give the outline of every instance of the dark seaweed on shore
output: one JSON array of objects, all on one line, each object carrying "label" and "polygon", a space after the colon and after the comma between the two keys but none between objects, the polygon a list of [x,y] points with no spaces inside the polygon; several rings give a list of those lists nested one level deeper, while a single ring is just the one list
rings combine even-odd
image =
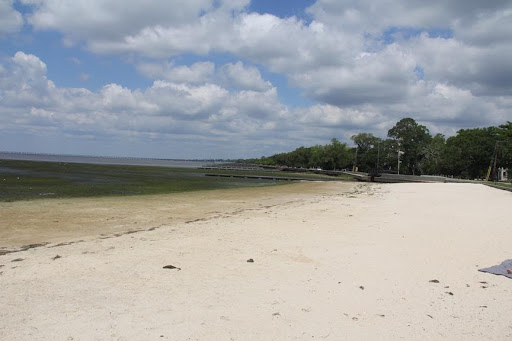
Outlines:
[{"label": "dark seaweed on shore", "polygon": [[[273,180],[223,177],[212,177],[204,175],[213,172],[220,172],[204,169],[155,167],[146,166],[108,165],[53,162],[21,161],[13,160],[0,160],[0,202],[52,198],[115,196],[174,193],[203,190],[274,185],[279,183]],[[230,171],[236,174],[242,171]]]}]

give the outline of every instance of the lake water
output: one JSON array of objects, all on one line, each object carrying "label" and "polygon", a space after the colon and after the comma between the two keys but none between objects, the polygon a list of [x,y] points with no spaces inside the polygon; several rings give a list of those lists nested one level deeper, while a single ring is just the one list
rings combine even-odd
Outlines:
[{"label": "lake water", "polygon": [[82,163],[91,164],[120,165],[149,166],[153,166],[177,168],[198,168],[206,165],[210,165],[218,162],[211,160],[184,160],[162,159],[141,158],[119,157],[108,157],[88,156],[66,155],[40,154],[4,152],[0,152],[0,159],[9,160],[37,161],[56,162]]}]

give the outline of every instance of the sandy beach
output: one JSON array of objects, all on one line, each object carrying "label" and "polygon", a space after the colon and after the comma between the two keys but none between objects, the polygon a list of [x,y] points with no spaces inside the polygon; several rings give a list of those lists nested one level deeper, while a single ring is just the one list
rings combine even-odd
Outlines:
[{"label": "sandy beach", "polygon": [[[512,338],[512,279],[476,271],[512,258],[511,193],[473,184],[400,184],[301,183],[283,186],[200,192],[186,194],[93,199],[41,200],[0,204],[0,340],[426,340],[503,340]],[[31,244],[44,244],[37,247],[26,247]]]}]

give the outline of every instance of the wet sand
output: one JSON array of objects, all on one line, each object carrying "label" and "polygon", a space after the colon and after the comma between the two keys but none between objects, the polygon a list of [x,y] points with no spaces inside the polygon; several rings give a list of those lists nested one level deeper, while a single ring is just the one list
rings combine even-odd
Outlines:
[{"label": "wet sand", "polygon": [[[253,209],[282,202],[289,195],[293,199],[300,199],[311,194],[326,193],[334,193],[338,190],[325,184],[319,186],[310,182],[303,182],[288,186],[275,186],[202,191],[175,194],[115,197],[68,199],[55,199],[14,202],[0,202],[0,250],[16,250],[32,244],[76,241],[103,236],[107,236],[177,224],[202,219],[206,219],[247,209]],[[350,182],[342,185],[344,191],[354,187]]]},{"label": "wet sand", "polygon": [[0,204],[0,245],[3,251],[15,251],[28,244],[49,243],[44,246],[0,255],[0,340],[256,340],[429,339],[502,340],[512,337],[511,309],[512,280],[479,272],[478,268],[494,265],[511,257],[512,230],[509,219],[512,193],[472,184],[391,184],[303,183],[278,187],[201,192],[179,195],[94,199],[48,200]]}]

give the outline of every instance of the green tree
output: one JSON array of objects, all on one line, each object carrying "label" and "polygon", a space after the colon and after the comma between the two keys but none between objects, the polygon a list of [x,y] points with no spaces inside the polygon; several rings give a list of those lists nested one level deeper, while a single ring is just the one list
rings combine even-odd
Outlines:
[{"label": "green tree", "polygon": [[421,168],[425,174],[442,174],[442,167],[443,155],[445,148],[446,144],[446,140],[444,135],[440,134],[436,134],[431,140],[425,148],[425,153],[424,158],[422,161]]},{"label": "green tree", "polygon": [[399,146],[397,141],[393,139],[386,139],[381,143],[380,148],[380,157],[379,164],[381,169],[390,172],[396,172],[398,165],[398,158],[397,151],[399,150]]},{"label": "green tree", "polygon": [[255,162],[263,164],[302,168],[312,168],[333,169],[335,170],[347,167],[350,165],[352,158],[351,150],[346,145],[335,138],[332,138],[331,143],[323,146],[319,145],[307,148],[302,146],[289,153],[281,153],[273,155],[269,157],[263,157]]},{"label": "green tree", "polygon": [[485,178],[489,166],[494,153],[494,149],[498,140],[499,132],[497,127],[489,127],[485,128],[465,129],[458,130],[457,135],[447,139],[446,146],[443,156],[443,172],[446,174],[469,179],[480,178]]},{"label": "green tree", "polygon": [[497,131],[498,135],[499,144],[498,149],[498,167],[503,167],[508,169],[512,168],[512,122],[508,121],[507,123],[499,126]]},{"label": "green tree", "polygon": [[345,167],[349,164],[351,159],[349,149],[346,144],[342,143],[335,138],[331,138],[331,144],[326,146],[326,153],[329,161],[329,165],[328,169],[338,170]]},{"label": "green tree", "polygon": [[352,141],[356,144],[357,152],[357,156],[356,165],[360,171],[368,171],[375,168],[382,165],[377,165],[377,162],[380,157],[379,153],[380,154],[379,150],[383,141],[379,138],[370,133],[360,133],[351,137]]},{"label": "green tree", "polygon": [[287,164],[292,165],[290,166],[302,168],[307,167],[308,163],[309,163],[310,153],[309,149],[302,146],[298,148],[292,152],[288,154],[288,159]]},{"label": "green tree", "polygon": [[421,174],[421,162],[425,155],[425,149],[429,142],[430,142],[431,136],[428,129],[424,126],[418,124],[413,118],[403,118],[392,128],[388,132],[388,136],[394,139],[398,142],[400,148],[404,153],[401,160],[403,161],[401,170],[405,173],[412,174]]},{"label": "green tree", "polygon": [[307,167],[310,168],[321,168],[323,155],[324,151],[323,150],[323,146],[318,145],[314,145],[316,146],[309,147],[309,157]]}]

